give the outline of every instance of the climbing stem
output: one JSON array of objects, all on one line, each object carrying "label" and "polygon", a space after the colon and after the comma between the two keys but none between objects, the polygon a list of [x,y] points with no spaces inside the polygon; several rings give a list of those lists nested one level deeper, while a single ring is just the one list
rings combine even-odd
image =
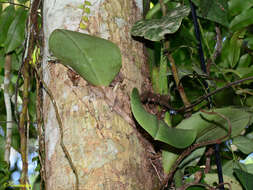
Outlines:
[{"label": "climbing stem", "polygon": [[[189,107],[191,105],[185,93],[182,83],[180,83],[180,81],[177,69],[174,58],[172,56],[169,52],[169,41],[164,41],[164,47],[167,52],[166,54],[169,61],[172,72],[176,85],[177,88],[181,98],[183,102],[185,107]],[[163,16],[166,16],[166,7],[163,1],[164,0],[159,0],[159,1],[161,8]]]},{"label": "climbing stem", "polygon": [[20,184],[26,184],[27,180],[28,182],[27,170],[28,172],[27,153],[27,142],[26,131],[28,130],[26,127],[27,116],[29,97],[28,91],[29,89],[29,82],[30,78],[29,71],[29,63],[27,60],[24,64],[23,69],[23,77],[24,81],[23,88],[23,96],[22,111],[20,115],[19,125],[20,141],[20,149],[22,161],[22,170],[21,175]]}]

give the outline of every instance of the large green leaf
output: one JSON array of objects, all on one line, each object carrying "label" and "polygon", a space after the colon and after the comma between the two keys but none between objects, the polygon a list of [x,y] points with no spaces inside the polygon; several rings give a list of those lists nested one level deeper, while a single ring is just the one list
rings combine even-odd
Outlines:
[{"label": "large green leaf", "polygon": [[241,14],[236,16],[231,22],[229,27],[231,28],[229,29],[236,31],[234,30],[239,30],[252,24],[253,24],[253,16],[252,18],[253,12],[253,8],[246,10],[241,13]]},{"label": "large green leaf", "polygon": [[166,16],[165,16],[160,19],[152,19],[146,20],[144,19],[139,21],[134,24],[131,30],[131,34],[134,36],[139,36],[152,41],[159,41],[163,39],[166,34],[171,34],[176,32],[179,28],[184,17],[188,16],[189,12],[190,12],[190,8],[186,6],[180,6],[168,12]]},{"label": "large green leaf", "polygon": [[200,0],[198,4],[194,1],[199,7],[199,16],[203,17],[204,18],[218,23],[225,26],[228,26],[228,7],[227,0]]},{"label": "large green leaf", "polygon": [[7,38],[5,42],[5,53],[9,53],[13,51],[20,46],[21,46],[24,40],[25,36],[25,26],[27,14],[27,11],[23,8],[19,8],[15,17],[9,28]]},{"label": "large green leaf", "polygon": [[8,30],[10,25],[13,20],[15,16],[15,11],[14,6],[8,6],[7,9],[6,7],[0,17],[0,46],[2,46],[6,39]]},{"label": "large green leaf", "polygon": [[237,148],[245,154],[249,154],[253,152],[253,140],[250,139],[246,137],[242,136],[237,136],[239,137],[235,137],[233,140],[233,144],[236,145]]},{"label": "large green leaf", "polygon": [[145,111],[141,104],[139,95],[138,90],[134,88],[131,95],[131,108],[134,116],[138,123],[155,139],[168,144],[177,148],[184,148],[192,144],[196,137],[196,132],[195,130],[183,129],[171,128],[163,121],[159,120],[153,115]]},{"label": "large green leaf", "polygon": [[109,85],[114,78],[118,73],[121,67],[121,54],[119,49],[116,45],[109,41],[104,39],[77,32],[66,30],[60,29],[56,29],[51,33],[49,40],[49,47],[54,56],[58,58],[63,65],[71,67],[75,71],[82,77],[89,82],[94,85]]},{"label": "large green leaf", "polygon": [[[210,140],[214,140],[222,137],[226,135],[228,131],[228,125],[227,121],[218,115],[216,114],[207,114],[200,111],[191,116],[190,118],[186,119],[185,118],[182,122],[178,124],[177,128],[180,129],[189,129],[196,130],[197,132],[197,142],[201,142]],[[222,108],[214,109],[213,112],[217,112],[221,114],[231,121],[232,128],[231,137],[234,137],[239,135],[244,128],[252,122],[251,120],[252,114],[252,113],[243,108],[224,107],[226,108]]]},{"label": "large green leaf", "polygon": [[236,175],[245,189],[246,190],[252,190],[253,186],[253,174],[251,174],[242,170],[238,169],[234,169],[234,171]]}]

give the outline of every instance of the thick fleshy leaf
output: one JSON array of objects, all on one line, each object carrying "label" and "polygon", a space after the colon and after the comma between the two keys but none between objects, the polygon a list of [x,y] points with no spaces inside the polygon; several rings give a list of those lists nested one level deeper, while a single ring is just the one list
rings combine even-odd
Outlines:
[{"label": "thick fleshy leaf", "polygon": [[196,131],[194,130],[183,129],[171,128],[163,121],[159,120],[153,115],[145,111],[141,104],[139,95],[138,90],[134,88],[131,95],[131,108],[134,116],[138,123],[155,139],[168,144],[177,148],[184,148],[192,144],[196,137]]},{"label": "thick fleshy leaf", "polygon": [[7,34],[9,27],[13,20],[15,16],[15,11],[14,6],[8,6],[2,13],[0,17],[0,46],[4,43],[7,37]]},{"label": "thick fleshy leaf", "polygon": [[237,148],[245,154],[249,154],[253,152],[253,140],[250,139],[246,137],[242,136],[237,136],[239,137],[235,137],[233,140],[233,144],[236,145]]},{"label": "thick fleshy leaf", "polygon": [[228,26],[228,7],[227,0],[202,0],[198,2],[199,10],[199,16],[203,17],[204,18],[218,23],[225,26]]},{"label": "thick fleshy leaf", "polygon": [[241,13],[241,14],[236,16],[231,22],[229,27],[231,28],[229,29],[236,31],[234,30],[239,30],[252,24],[253,24],[253,16],[252,18],[253,12],[253,8],[246,10]]},{"label": "thick fleshy leaf", "polygon": [[27,11],[23,8],[19,8],[17,11],[17,13],[8,30],[8,33],[7,38],[5,42],[5,53],[9,53],[13,51],[20,46],[21,46],[24,40],[25,36],[25,26],[27,15]]},{"label": "thick fleshy leaf", "polygon": [[119,48],[113,43],[107,40],[93,36],[77,32],[67,30],[59,29],[55,29],[52,33],[49,39],[49,47],[54,56],[60,60],[62,64],[70,67],[91,84],[101,86],[101,85],[108,86],[114,78],[118,73],[121,67],[121,54]]},{"label": "thick fleshy leaf", "polygon": [[184,17],[188,16],[189,12],[190,12],[190,8],[186,6],[180,6],[168,12],[166,16],[162,17],[161,19],[157,19],[141,20],[135,23],[132,28],[131,33],[134,36],[144,37],[146,39],[153,41],[159,41],[163,39],[166,34],[171,34],[176,32],[179,28]]},{"label": "thick fleshy leaf", "polygon": [[[186,119],[185,119],[180,123],[178,124],[177,128],[180,129],[190,129],[194,130],[194,128],[197,132],[197,142],[201,142],[210,140],[214,140],[222,137],[226,135],[228,131],[228,124],[226,120],[216,114],[207,114],[200,111],[191,116],[190,118]],[[241,108],[225,107],[226,108],[222,108],[214,109],[213,112],[217,112],[221,114],[231,121],[232,128],[231,137],[234,137],[240,135],[241,131],[253,121],[251,119],[253,114],[245,109]]]},{"label": "thick fleshy leaf", "polygon": [[239,180],[245,189],[246,190],[252,190],[253,184],[253,174],[251,174],[242,170],[238,169],[234,169],[234,171]]}]

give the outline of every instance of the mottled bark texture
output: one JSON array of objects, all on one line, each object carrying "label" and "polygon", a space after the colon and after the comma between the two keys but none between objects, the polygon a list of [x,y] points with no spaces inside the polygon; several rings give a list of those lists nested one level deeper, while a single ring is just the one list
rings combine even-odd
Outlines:
[{"label": "mottled bark texture", "polygon": [[[159,182],[158,177],[147,155],[148,149],[152,147],[138,133],[131,114],[129,98],[132,88],[137,87],[140,91],[143,86],[145,79],[143,74],[145,58],[142,44],[135,41],[131,38],[130,31],[132,24],[141,18],[142,10],[142,0],[90,0],[90,13],[85,13],[89,20],[84,24],[88,27],[85,29],[80,29],[81,17],[85,15],[81,8],[85,1],[77,0],[44,0],[44,8],[43,13],[45,44],[43,65],[44,71],[44,79],[53,93],[54,98],[58,106],[64,129],[64,143],[67,148],[78,171],[81,190],[114,190],[118,189],[127,190],[152,190],[157,189]],[[109,87],[94,87],[81,78],[73,77],[73,73],[65,67],[59,64],[53,64],[48,61],[49,54],[47,44],[50,33],[57,28],[62,28],[86,33],[104,38],[112,41],[118,45],[122,54],[122,68],[120,74]],[[74,189],[75,183],[75,177],[63,152],[59,144],[60,140],[58,125],[53,107],[48,97],[44,94],[44,114],[46,145],[46,188],[52,190],[67,190]]]}]

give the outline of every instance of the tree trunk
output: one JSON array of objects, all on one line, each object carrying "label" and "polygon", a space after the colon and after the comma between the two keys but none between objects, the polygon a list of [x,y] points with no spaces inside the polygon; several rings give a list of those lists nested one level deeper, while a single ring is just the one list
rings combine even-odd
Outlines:
[{"label": "tree trunk", "polygon": [[[90,13],[82,9],[85,1],[77,0],[44,0],[43,11],[44,31],[45,45],[43,63],[43,75],[45,80],[52,92],[56,103],[58,107],[64,130],[63,140],[77,170],[79,178],[79,190],[106,190],[122,189],[135,190],[143,189],[148,190],[157,189],[159,182],[158,177],[147,155],[148,149],[152,149],[149,143],[145,141],[137,131],[131,115],[129,97],[131,90],[135,87],[142,90],[145,79],[145,58],[142,45],[131,38],[130,31],[132,24],[141,18],[142,10],[142,0],[89,0],[91,5],[86,4],[85,7],[90,9]],[[59,64],[50,63],[48,49],[48,39],[51,32],[56,28],[61,28],[81,32],[100,37],[110,40],[119,46],[122,54],[122,67],[119,75],[109,87],[95,87],[91,85],[67,68]],[[48,96],[44,94],[44,116],[45,130],[46,162],[45,166],[46,174],[46,188],[52,190],[56,189],[67,190],[74,189],[75,185],[75,176],[68,162],[60,145],[60,136],[58,123],[56,117],[54,108]],[[80,19],[85,16],[89,19],[85,21]]]}]

